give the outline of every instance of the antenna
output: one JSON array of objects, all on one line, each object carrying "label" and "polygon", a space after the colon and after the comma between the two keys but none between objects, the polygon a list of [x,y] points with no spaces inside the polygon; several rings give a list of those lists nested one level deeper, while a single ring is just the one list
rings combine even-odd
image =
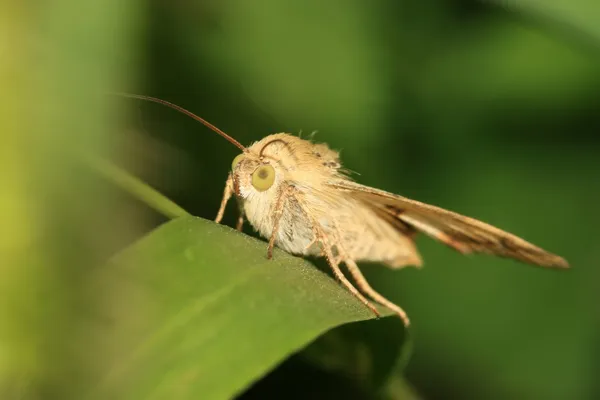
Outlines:
[{"label": "antenna", "polygon": [[119,96],[131,98],[144,100],[156,103],[167,106],[184,114],[188,116],[201,123],[210,129],[217,133],[223,137],[231,143],[243,151],[247,151],[245,147],[232,137],[215,126],[204,119],[178,105],[172,103],[161,99],[149,96],[126,93],[120,92],[122,93],[112,93]]}]

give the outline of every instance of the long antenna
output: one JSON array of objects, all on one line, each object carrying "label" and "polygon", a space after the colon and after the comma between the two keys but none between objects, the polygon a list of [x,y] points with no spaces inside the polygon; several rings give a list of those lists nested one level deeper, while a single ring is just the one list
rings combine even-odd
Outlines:
[{"label": "long antenna", "polygon": [[149,96],[133,94],[121,92],[119,93],[112,93],[119,96],[144,100],[164,105],[176,110],[188,116],[201,123],[210,129],[217,133],[223,137],[231,143],[243,151],[247,151],[245,147],[232,137],[204,119],[178,105],[172,103],[161,99]]}]

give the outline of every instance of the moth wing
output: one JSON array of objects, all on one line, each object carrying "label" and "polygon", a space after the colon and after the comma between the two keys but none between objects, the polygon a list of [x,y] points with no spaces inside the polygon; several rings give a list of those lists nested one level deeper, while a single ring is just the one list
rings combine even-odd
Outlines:
[{"label": "moth wing", "polygon": [[534,265],[547,267],[568,268],[568,262],[561,257],[546,251],[514,235],[488,224],[466,216],[431,205],[363,185],[347,180],[337,180],[329,183],[333,187],[339,190],[347,192],[352,196],[362,201],[381,215],[386,215],[389,221],[390,216],[401,222],[400,226],[421,232],[447,245],[464,254],[473,253],[485,253],[497,256],[511,258]]}]

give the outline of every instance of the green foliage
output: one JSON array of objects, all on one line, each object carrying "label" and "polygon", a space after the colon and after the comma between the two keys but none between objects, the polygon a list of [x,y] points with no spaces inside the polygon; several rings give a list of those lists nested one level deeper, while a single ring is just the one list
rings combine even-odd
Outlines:
[{"label": "green foliage", "polygon": [[[267,260],[265,243],[209,221],[191,217],[184,217],[165,224],[119,255],[101,273],[120,277],[136,288],[137,296],[150,300],[139,323],[143,325],[139,337],[129,339],[135,344],[118,358],[103,381],[108,385],[127,381],[139,373],[125,393],[125,398],[228,398],[238,393],[290,355],[296,352],[324,332],[342,323],[373,318],[374,314],[325,274],[303,259],[291,256],[281,251],[275,251],[273,260]],[[117,327],[122,322],[112,318]],[[101,391],[98,398],[107,398]],[[397,326],[396,335],[401,336]]]},{"label": "green foliage", "polygon": [[[0,398],[255,398],[435,398],[538,399],[593,398],[598,369],[591,358],[600,334],[597,311],[600,276],[597,246],[599,174],[600,5],[596,0],[492,2],[448,1],[316,1],[122,2],[116,0],[89,2],[32,3],[9,0],[0,11],[0,83],[5,94],[0,102],[0,238]],[[417,239],[426,268],[394,271],[377,266],[362,266],[371,284],[408,311],[414,326],[410,341],[397,318],[374,319],[326,273],[321,260],[304,261],[277,250],[273,261],[265,260],[266,243],[210,222],[218,207],[227,171],[237,150],[218,136],[171,110],[103,95],[127,90],[158,96],[192,110],[246,144],[274,132],[320,131],[315,138],[341,150],[345,167],[358,172],[357,181],[481,218],[568,258],[573,268],[568,271],[548,271],[488,257],[465,257],[425,239]],[[232,226],[236,216],[232,206],[225,223]]]},{"label": "green foliage", "polygon": [[191,215],[182,208],[139,179],[131,175],[121,168],[104,159],[89,155],[83,157],[83,161],[96,172],[124,190],[158,212],[169,218],[174,218],[187,216]]}]

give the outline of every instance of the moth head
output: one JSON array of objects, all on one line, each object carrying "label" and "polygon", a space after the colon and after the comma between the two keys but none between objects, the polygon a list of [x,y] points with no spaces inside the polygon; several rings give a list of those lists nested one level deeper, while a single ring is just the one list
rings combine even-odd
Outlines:
[{"label": "moth head", "polygon": [[293,147],[299,139],[283,133],[270,135],[246,148],[243,153],[234,158],[232,165],[232,175],[236,195],[245,199],[256,196],[261,199],[273,196],[277,193],[278,188],[283,181],[290,177],[289,173],[294,170],[297,165],[295,155],[297,147]]},{"label": "moth head", "polygon": [[242,198],[246,198],[258,195],[269,195],[275,193],[277,187],[283,178],[279,167],[274,160],[264,157],[259,157],[249,152],[245,152],[235,157],[232,163],[232,174],[235,193]]}]

